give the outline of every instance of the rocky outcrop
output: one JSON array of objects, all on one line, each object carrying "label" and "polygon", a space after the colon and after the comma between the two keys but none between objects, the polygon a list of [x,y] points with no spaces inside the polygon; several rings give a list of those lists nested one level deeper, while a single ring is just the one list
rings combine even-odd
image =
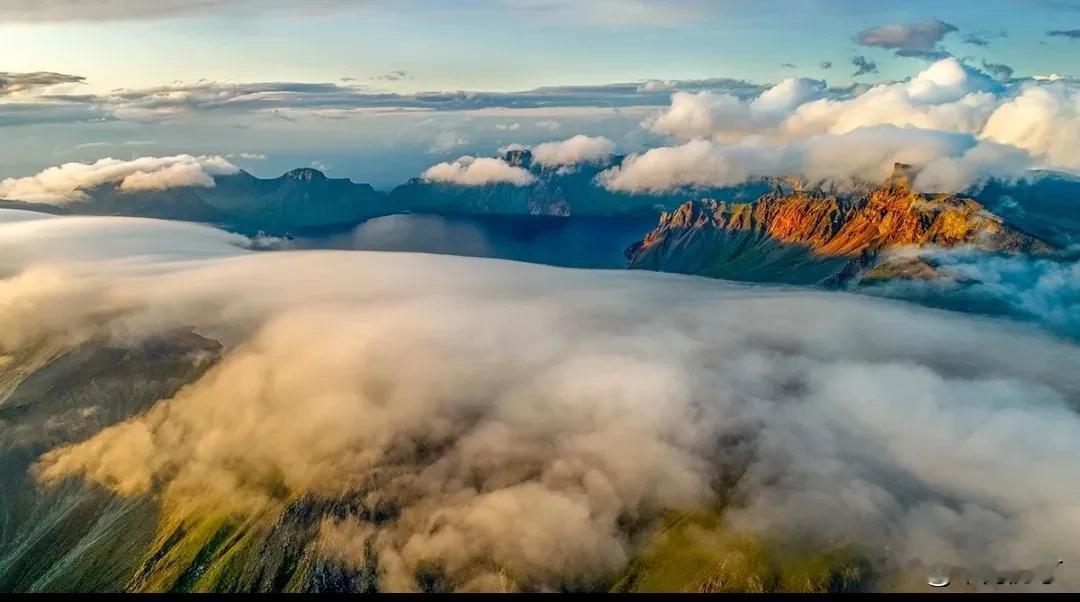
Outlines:
[{"label": "rocky outcrop", "polygon": [[[739,280],[834,284],[856,277],[879,264],[885,250],[902,247],[952,247],[971,244],[986,250],[1046,254],[1053,250],[1046,242],[1009,226],[974,200],[954,195],[924,195],[912,190],[907,166],[897,164],[894,174],[885,184],[867,193],[847,197],[817,192],[768,193],[752,203],[730,203],[708,199],[687,202],[671,213],[662,213],[658,226],[627,250],[628,267],[695,274]],[[903,270],[915,274],[922,270]]]}]

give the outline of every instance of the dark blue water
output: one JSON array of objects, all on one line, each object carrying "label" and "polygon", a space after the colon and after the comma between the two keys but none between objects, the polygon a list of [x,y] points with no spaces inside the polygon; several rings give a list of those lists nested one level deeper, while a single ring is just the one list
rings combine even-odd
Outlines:
[{"label": "dark blue water", "polygon": [[623,252],[630,244],[641,239],[656,223],[656,217],[563,217],[541,216],[447,216],[420,214],[403,214],[375,218],[354,226],[306,232],[296,237],[294,243],[297,248],[420,252],[506,259],[566,267],[602,269],[622,269],[626,262]]}]

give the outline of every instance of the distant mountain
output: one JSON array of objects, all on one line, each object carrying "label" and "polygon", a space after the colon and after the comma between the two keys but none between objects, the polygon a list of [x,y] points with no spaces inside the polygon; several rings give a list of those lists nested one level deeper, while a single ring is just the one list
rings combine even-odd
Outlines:
[{"label": "distant mountain", "polygon": [[1013,225],[1063,246],[1080,243],[1080,178],[1065,173],[1049,171],[1038,171],[1017,182],[1005,182],[998,180],[991,180],[971,193],[972,197]]},{"label": "distant mountain", "polygon": [[[59,205],[0,199],[0,208],[14,208],[58,214],[119,215],[204,222],[245,233],[297,234],[313,230],[354,225],[374,217],[406,213],[460,216],[654,217],[666,212],[665,220],[687,220],[686,212],[715,213],[708,199],[722,200],[725,210],[754,203],[761,197],[817,200],[834,198],[839,208],[852,193],[812,186],[798,178],[758,178],[735,186],[654,194],[631,194],[609,191],[595,180],[602,171],[621,164],[625,157],[617,156],[572,167],[546,167],[535,162],[529,150],[513,150],[501,156],[507,163],[529,170],[536,182],[521,187],[506,183],[466,186],[415,178],[385,193],[344,178],[331,178],[313,168],[298,168],[275,178],[261,179],[245,171],[214,177],[214,187],[187,186],[155,191],[124,192],[115,182],[81,190],[87,199]],[[1011,225],[1063,248],[1080,241],[1080,179],[1056,172],[1039,172],[1019,182],[989,181],[967,195]],[[634,267],[644,267],[657,260],[641,258],[631,262]],[[681,270],[699,274],[704,268],[685,266]],[[772,263],[781,263],[775,249],[769,251]],[[874,188],[868,185],[858,193],[868,197]],[[944,201],[947,195],[932,196],[930,202]],[[825,210],[819,201],[810,209]],[[749,262],[751,255],[739,260]]]},{"label": "distant mountain", "polygon": [[356,223],[371,217],[390,213],[386,203],[386,195],[376,191],[368,184],[359,184],[343,178],[328,178],[321,171],[302,167],[272,179],[260,179],[245,171],[214,177],[214,187],[189,186],[147,191],[132,192],[121,190],[115,182],[82,190],[87,199],[71,202],[61,207],[37,203],[3,202],[0,207],[19,208],[58,213],[67,212],[88,215],[119,215],[204,222],[243,232],[287,233],[299,229]]},{"label": "distant mountain", "polygon": [[888,249],[909,246],[952,247],[971,244],[983,250],[1052,254],[1052,244],[1007,224],[973,199],[947,194],[925,196],[912,190],[906,166],[898,164],[892,177],[884,185],[866,193],[846,197],[819,192],[768,193],[752,203],[736,203],[707,199],[688,201],[674,211],[663,213],[656,228],[626,250],[629,268],[684,273],[734,280],[834,285],[858,278],[925,277],[933,272],[933,266],[916,259],[897,260],[882,253]]},{"label": "distant mountain", "polygon": [[66,208],[44,203],[38,203],[4,199],[0,199],[0,209],[12,209],[59,215],[68,215],[72,212]]},{"label": "distant mountain", "polygon": [[[587,163],[572,167],[546,167],[536,163],[529,150],[511,150],[501,158],[511,165],[529,170],[537,180],[531,185],[521,186],[505,183],[477,186],[470,186],[428,181],[417,177],[390,192],[390,204],[404,211],[449,214],[471,214],[585,216],[651,215],[674,208],[689,198],[689,194],[678,192],[660,195],[613,192],[596,183],[596,178],[602,171],[622,163],[624,156],[612,156],[597,163]],[[772,189],[775,183],[765,180],[758,180],[736,186],[706,191],[710,195],[734,199],[753,199]]]}]

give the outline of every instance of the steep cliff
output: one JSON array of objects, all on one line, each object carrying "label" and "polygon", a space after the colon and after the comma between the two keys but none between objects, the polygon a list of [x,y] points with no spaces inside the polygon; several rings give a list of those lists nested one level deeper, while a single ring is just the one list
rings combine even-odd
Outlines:
[{"label": "steep cliff", "polygon": [[687,273],[738,280],[781,282],[804,284],[837,284],[854,278],[887,274],[915,276],[930,266],[912,266],[910,260],[884,262],[882,250],[910,247],[973,245],[986,250],[1046,254],[1053,250],[1046,242],[1009,226],[974,200],[954,195],[922,195],[911,188],[906,166],[897,164],[895,173],[885,184],[866,193],[844,196],[816,192],[768,193],[752,203],[731,203],[709,199],[686,202],[675,211],[662,213],[658,226],[626,251],[630,268]]}]

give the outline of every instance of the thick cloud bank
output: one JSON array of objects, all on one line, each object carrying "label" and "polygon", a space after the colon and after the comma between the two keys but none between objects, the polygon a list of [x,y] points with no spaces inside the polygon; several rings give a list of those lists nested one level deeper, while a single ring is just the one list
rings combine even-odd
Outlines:
[{"label": "thick cloud bank", "polygon": [[896,253],[916,256],[935,265],[941,277],[925,280],[901,280],[888,282],[867,288],[867,293],[917,300],[927,304],[967,308],[974,311],[1005,314],[1041,324],[1051,331],[1080,339],[1080,262],[1074,259],[1035,258],[1019,254],[992,254],[969,248],[947,249],[900,250]]},{"label": "thick cloud bank", "polygon": [[[908,81],[879,84],[846,97],[829,94],[824,82],[802,78],[787,79],[750,100],[708,91],[673,93],[670,107],[642,123],[649,131],[672,138],[675,144],[630,155],[625,164],[603,175],[599,181],[610,189],[626,192],[657,192],[680,188],[724,185],[750,177],[797,175],[843,182],[868,178],[875,184],[898,154],[910,155],[908,162],[930,171],[919,185],[925,191],[958,192],[990,177],[1016,179],[1032,168],[1080,170],[1080,89],[1063,82],[1029,82],[1004,86],[993,77],[952,57],[933,63]],[[906,33],[882,31],[874,38],[882,43],[895,33],[898,45]],[[828,169],[822,171],[816,158],[828,154]],[[847,147],[844,155],[834,155],[826,149]],[[851,139],[860,141],[857,150],[847,146]],[[901,140],[908,148],[896,148]],[[948,137],[954,142],[941,144]]]},{"label": "thick cloud bank", "polygon": [[236,173],[239,169],[220,156],[202,156],[178,155],[169,157],[145,157],[129,160],[106,158],[90,164],[73,162],[49,168],[33,176],[21,178],[8,178],[0,181],[0,199],[62,203],[83,200],[86,196],[84,190],[107,184],[117,186],[122,192],[135,192],[189,186],[214,187],[213,175]]},{"label": "thick cloud bank", "polygon": [[535,146],[532,150],[534,160],[541,165],[547,167],[572,166],[584,163],[596,162],[605,159],[615,152],[615,143],[604,137],[593,137],[582,135],[577,135],[562,141],[542,143]]},{"label": "thick cloud bank", "polygon": [[481,186],[490,184],[507,183],[517,186],[525,186],[532,183],[536,179],[527,170],[509,164],[501,159],[493,158],[478,158],[470,156],[463,156],[452,162],[445,162],[434,165],[426,170],[421,177],[428,181],[454,184],[464,186]]},{"label": "thick cloud bank", "polygon": [[920,560],[1019,568],[1055,561],[1080,562],[1080,476],[1074,459],[1080,454],[1080,348],[1021,326],[845,294],[747,286],[663,274],[569,270],[489,260],[371,252],[251,252],[242,238],[195,225],[112,218],[45,218],[0,210],[0,353],[12,353],[43,337],[70,342],[105,336],[126,340],[189,325],[228,344],[224,359],[196,382],[141,415],[41,458],[37,472],[44,484],[79,476],[128,496],[156,490],[171,508],[245,511],[281,494],[354,495],[398,510],[378,524],[351,516],[323,526],[323,549],[350,560],[376,553],[382,587],[413,590],[417,572],[437,567],[457,589],[605,587],[640,545],[640,529],[665,510],[706,505],[733,482],[726,522],[732,528],[810,540],[843,537],[891,563]]}]

